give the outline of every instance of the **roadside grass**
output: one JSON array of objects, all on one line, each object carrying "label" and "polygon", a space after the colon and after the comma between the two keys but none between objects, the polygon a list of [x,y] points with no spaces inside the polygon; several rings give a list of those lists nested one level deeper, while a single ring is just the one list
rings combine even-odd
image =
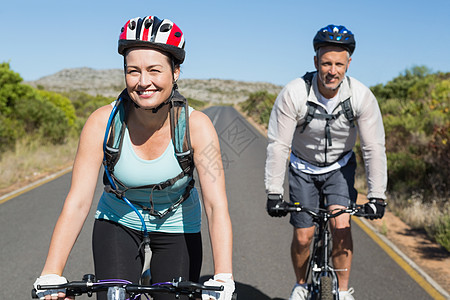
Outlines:
[{"label": "roadside grass", "polygon": [[[442,246],[448,251],[450,252],[450,203],[441,199],[437,199],[431,202],[424,202],[423,195],[415,194],[408,198],[402,195],[388,195],[388,205],[387,209],[400,218],[405,223],[409,225],[412,229],[419,230],[423,230],[427,233],[428,237]],[[367,188],[364,173],[358,171],[355,182],[355,186],[359,193],[366,194]],[[386,235],[389,230],[384,222],[380,233]]]},{"label": "roadside grass", "polygon": [[416,229],[423,228],[432,224],[434,220],[436,220],[447,210],[439,205],[434,201],[431,203],[423,203],[421,195],[414,195],[407,201],[408,205],[404,207],[397,205],[397,201],[401,203],[404,201],[398,201],[394,198],[392,205],[397,212],[398,216],[410,225],[411,227]]},{"label": "roadside grass", "polygon": [[78,137],[69,137],[65,143],[60,145],[43,144],[37,139],[30,137],[24,137],[16,143],[15,149],[2,153],[0,160],[0,194],[7,193],[11,188],[28,183],[41,178],[49,174],[63,169],[72,165],[77,148]]},{"label": "roadside grass", "polygon": [[[441,245],[450,253],[450,202],[437,199],[431,202],[424,202],[421,195],[414,195],[405,201],[398,197],[393,197],[391,201],[391,210],[401,219],[413,229],[425,230],[428,236]],[[404,205],[405,202],[409,204]]]}]

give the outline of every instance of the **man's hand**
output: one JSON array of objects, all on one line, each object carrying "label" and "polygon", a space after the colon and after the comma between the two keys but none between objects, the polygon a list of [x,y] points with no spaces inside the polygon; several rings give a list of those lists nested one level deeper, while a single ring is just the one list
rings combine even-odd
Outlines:
[{"label": "man's hand", "polygon": [[388,204],[382,199],[376,199],[374,198],[369,200],[370,201],[365,204],[364,205],[364,212],[367,214],[371,214],[375,216],[365,217],[370,219],[372,219],[370,220],[381,218],[383,217],[385,212],[385,208]]},{"label": "man's hand", "polygon": [[267,205],[267,211],[270,216],[275,217],[283,217],[287,215],[287,212],[283,211],[279,211],[273,210],[278,207],[282,208],[284,207],[283,196],[280,194],[268,194]]}]

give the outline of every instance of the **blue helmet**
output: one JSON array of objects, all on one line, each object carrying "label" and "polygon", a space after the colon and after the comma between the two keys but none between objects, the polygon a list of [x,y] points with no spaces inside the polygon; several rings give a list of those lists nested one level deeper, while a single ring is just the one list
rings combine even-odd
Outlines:
[{"label": "blue helmet", "polygon": [[355,47],[355,41],[354,36],[351,31],[344,26],[340,25],[333,25],[331,24],[319,30],[315,36],[313,42],[314,50],[317,51],[320,47],[327,46],[336,46],[344,48],[352,55],[354,51]]}]

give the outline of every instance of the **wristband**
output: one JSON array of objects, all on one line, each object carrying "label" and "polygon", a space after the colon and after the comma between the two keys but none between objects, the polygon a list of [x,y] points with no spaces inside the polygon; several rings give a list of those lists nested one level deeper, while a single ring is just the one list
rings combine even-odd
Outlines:
[{"label": "wristband", "polygon": [[214,280],[220,280],[226,282],[228,280],[232,280],[232,274],[230,273],[219,273],[213,276]]},{"label": "wristband", "polygon": [[375,202],[380,205],[384,207],[388,206],[387,205],[387,201],[386,203],[385,200],[377,198],[373,198],[369,200],[372,202]]},{"label": "wristband", "polygon": [[283,196],[280,194],[268,194],[268,200],[275,200],[279,201],[283,200]]}]

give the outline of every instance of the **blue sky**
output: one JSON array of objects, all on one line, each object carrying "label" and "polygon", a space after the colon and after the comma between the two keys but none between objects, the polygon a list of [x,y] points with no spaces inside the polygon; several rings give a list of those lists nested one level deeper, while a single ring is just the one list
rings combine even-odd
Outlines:
[{"label": "blue sky", "polygon": [[127,20],[133,17],[151,15],[172,19],[185,33],[187,57],[182,67],[182,78],[206,79],[211,78],[269,82],[284,85],[296,77],[314,69],[312,40],[317,30],[329,24],[344,25],[354,33],[357,45],[348,74],[371,86],[380,83],[384,84],[407,69],[417,65],[425,65],[433,71],[450,72],[450,35],[449,0],[407,1],[380,0],[376,1],[353,0],[347,1],[305,1],[301,0],[255,1],[236,0],[218,1],[188,0],[152,1],[80,0],[76,1],[50,0],[8,0],[1,4],[0,15],[2,30],[0,48],[0,61],[10,63],[12,69],[26,80],[34,80],[66,68],[89,67],[96,69],[122,68],[122,58],[117,52],[117,41],[120,29]]}]

